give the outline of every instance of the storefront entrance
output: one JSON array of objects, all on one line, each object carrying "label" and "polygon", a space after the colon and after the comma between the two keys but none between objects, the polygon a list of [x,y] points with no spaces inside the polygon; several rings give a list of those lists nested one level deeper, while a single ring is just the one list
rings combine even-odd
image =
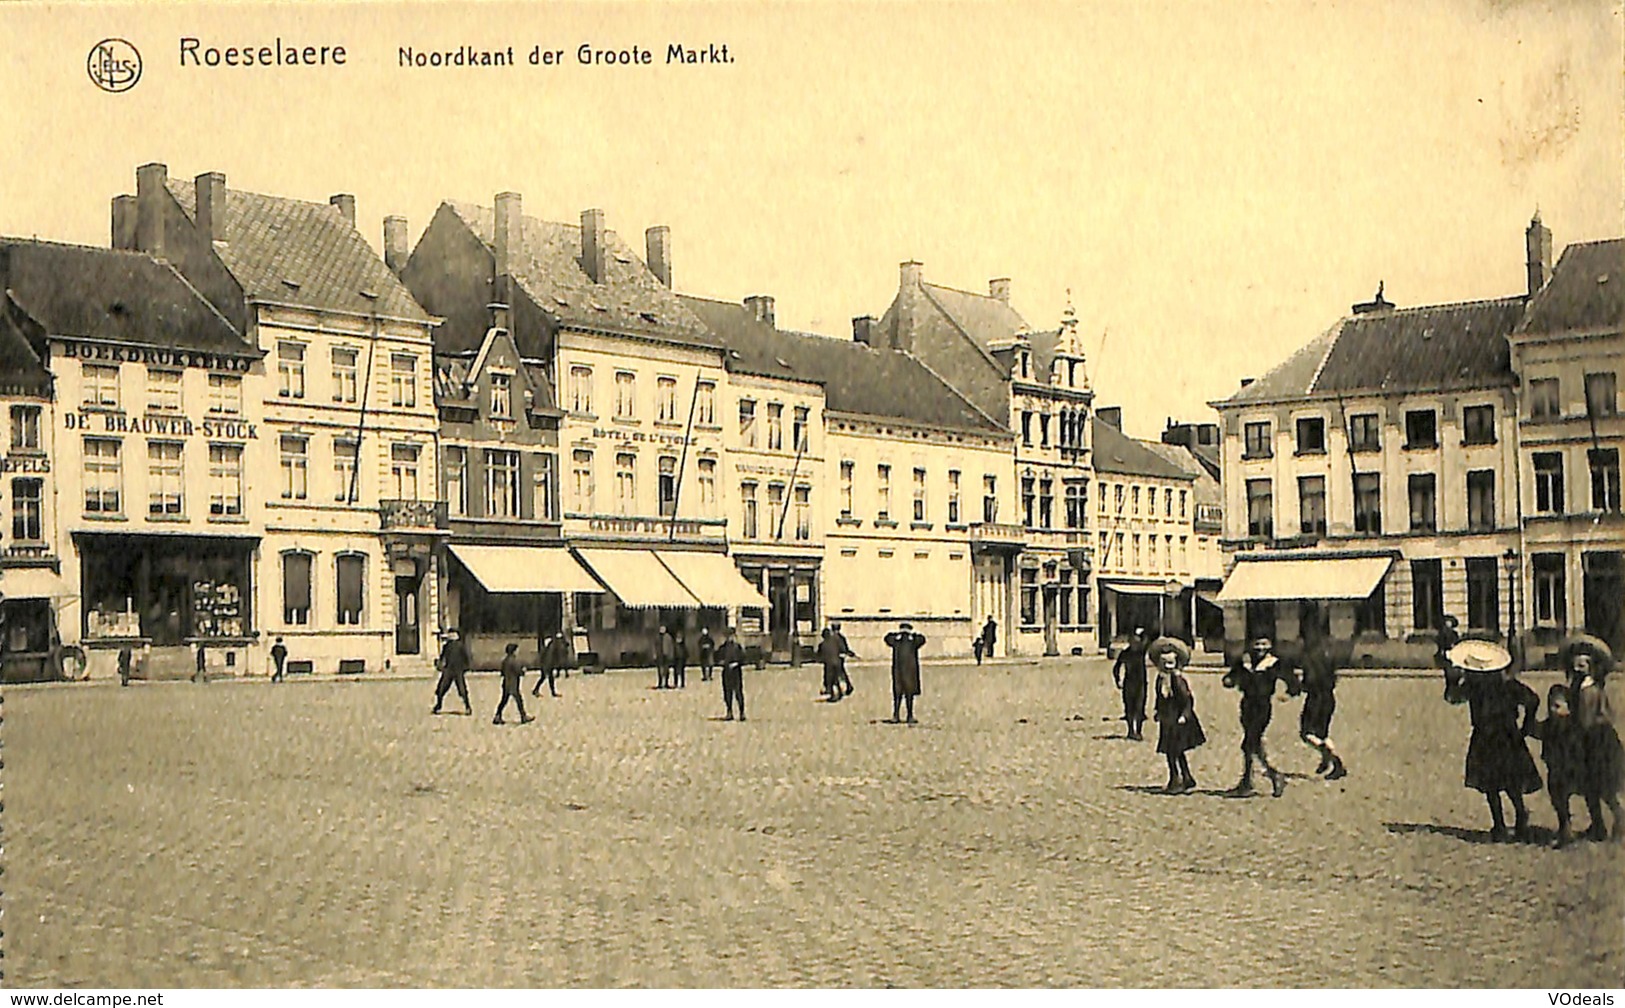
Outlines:
[{"label": "storefront entrance", "polygon": [[396,616],[395,651],[397,655],[416,655],[421,653],[422,639],[420,620],[420,596],[423,579],[421,574],[414,573],[410,575],[399,575],[395,576]]},{"label": "storefront entrance", "polygon": [[172,647],[196,639],[244,639],[252,633],[251,580],[253,540],[221,537],[167,536],[80,533],[75,537],[81,562],[84,634],[87,639],[144,638],[155,647]]},{"label": "storefront entrance", "polygon": [[793,630],[793,613],[791,580],[787,572],[773,571],[768,574],[769,624],[770,649],[774,657],[788,654]]}]

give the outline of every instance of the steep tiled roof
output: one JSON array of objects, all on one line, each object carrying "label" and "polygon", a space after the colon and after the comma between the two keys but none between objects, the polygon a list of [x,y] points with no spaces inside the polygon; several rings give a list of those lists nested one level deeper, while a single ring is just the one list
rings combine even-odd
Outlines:
[{"label": "steep tiled roof", "polygon": [[[216,252],[250,298],[365,315],[376,311],[383,316],[428,322],[429,316],[358,231],[332,205],[230,189],[225,190],[224,222],[217,225]],[[196,216],[196,190],[192,184],[169,180],[168,190],[189,217]]]},{"label": "steep tiled roof", "polygon": [[19,309],[8,301],[0,307],[0,392],[48,395],[52,385],[52,378],[34,348]]},{"label": "steep tiled roof", "polygon": [[1533,299],[1519,332],[1533,334],[1601,330],[1619,331],[1625,324],[1625,237],[1571,245],[1563,251],[1548,283]]},{"label": "steep tiled roof", "polygon": [[1193,494],[1196,503],[1222,503],[1221,485],[1184,446],[1147,441],[1136,442],[1181,469],[1194,478]]},{"label": "steep tiled roof", "polygon": [[[661,283],[626,243],[614,231],[606,231],[608,282],[595,284],[581,266],[582,243],[580,226],[540,220],[523,215],[520,249],[513,254],[512,272],[536,306],[566,324],[648,335],[654,338],[708,347],[717,346],[702,323],[684,305],[681,299]],[[447,205],[488,248],[494,248],[495,218],[494,209],[458,201],[445,201]]]},{"label": "steep tiled roof", "polygon": [[1226,401],[1234,404],[1295,398],[1307,395],[1320,368],[1336,339],[1341,322],[1313,340],[1249,385],[1241,389]]},{"label": "steep tiled roof", "polygon": [[1006,429],[985,416],[920,362],[906,353],[823,336],[782,331],[760,321],[744,305],[684,295],[681,299],[726,347],[729,369],[746,373],[796,379],[824,385],[828,410],[896,419],[932,426],[1006,434]]},{"label": "steep tiled roof", "polygon": [[1029,332],[1028,323],[1005,301],[986,295],[981,295],[929,283],[921,283],[928,300],[934,303],[955,322],[957,326],[984,348],[1018,333]]},{"label": "steep tiled roof", "polygon": [[74,245],[0,238],[0,279],[19,307],[50,334],[238,354],[259,354],[255,348],[173,268],[143,253]]},{"label": "steep tiled roof", "polygon": [[1181,464],[1177,464],[1164,457],[1154,448],[1163,447],[1131,438],[1110,424],[1095,419],[1092,423],[1093,451],[1094,468],[1097,472],[1165,479],[1194,479],[1193,475]]}]

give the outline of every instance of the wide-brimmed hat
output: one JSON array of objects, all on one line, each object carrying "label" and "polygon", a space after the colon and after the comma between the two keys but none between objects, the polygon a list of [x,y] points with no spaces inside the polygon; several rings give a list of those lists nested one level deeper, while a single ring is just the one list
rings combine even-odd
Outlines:
[{"label": "wide-brimmed hat", "polygon": [[1168,637],[1161,637],[1152,643],[1147,650],[1146,656],[1149,664],[1158,665],[1163,654],[1170,652],[1176,654],[1178,666],[1182,668],[1189,664],[1192,656],[1190,648],[1182,641],[1176,638]]},{"label": "wide-brimmed hat", "polygon": [[1455,667],[1467,672],[1484,673],[1499,672],[1512,664],[1514,658],[1509,651],[1500,645],[1492,642],[1480,640],[1465,640],[1450,648],[1445,657]]},{"label": "wide-brimmed hat", "polygon": [[1591,658],[1594,670],[1607,674],[1615,670],[1616,660],[1607,644],[1600,639],[1588,634],[1578,634],[1569,638],[1564,644],[1560,652],[1560,659],[1562,670],[1568,672],[1573,656],[1578,653],[1588,654]]}]

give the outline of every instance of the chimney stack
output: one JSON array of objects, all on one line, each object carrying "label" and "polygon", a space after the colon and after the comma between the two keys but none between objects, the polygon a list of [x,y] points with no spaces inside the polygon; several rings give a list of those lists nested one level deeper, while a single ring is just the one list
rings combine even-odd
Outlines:
[{"label": "chimney stack", "polygon": [[196,227],[206,241],[222,240],[226,198],[226,179],[223,173],[212,172],[198,175],[194,180],[196,212]]},{"label": "chimney stack", "polygon": [[900,288],[917,287],[922,282],[923,274],[923,264],[913,260],[900,263]]},{"label": "chimney stack", "polygon": [[774,297],[766,295],[755,295],[744,298],[743,304],[750,312],[753,318],[771,327],[776,327]]},{"label": "chimney stack", "polygon": [[166,202],[170,199],[167,189],[167,166],[160,163],[150,163],[137,168],[137,195],[136,248],[158,258],[165,257],[165,222]]},{"label": "chimney stack", "polygon": [[874,320],[873,316],[861,316],[852,318],[853,337],[855,342],[867,345],[872,345],[872,331]]},{"label": "chimney stack", "polygon": [[667,289],[672,288],[672,278],[670,254],[670,228],[662,225],[649,228],[646,232],[646,256],[648,268]]},{"label": "chimney stack", "polygon": [[408,220],[403,216],[391,215],[385,217],[383,223],[383,250],[386,264],[391,271],[398,274],[403,270],[409,257],[408,242]]},{"label": "chimney stack", "polygon": [[330,204],[338,209],[345,220],[353,229],[356,225],[356,197],[352,194],[337,194],[330,197]]},{"label": "chimney stack", "polygon": [[1010,277],[996,278],[989,281],[989,296],[1008,305],[1010,299],[1011,283]]},{"label": "chimney stack", "polygon": [[581,265],[594,284],[601,284],[607,282],[607,253],[603,211],[599,209],[586,209],[581,212],[580,222],[582,254]]},{"label": "chimney stack", "polygon": [[128,250],[135,248],[136,202],[135,196],[121,195],[111,200],[111,247],[115,249]]},{"label": "chimney stack", "polygon": [[514,256],[518,253],[522,240],[522,199],[519,193],[509,191],[497,194],[494,199],[494,235],[495,275],[500,278],[510,274]]},{"label": "chimney stack", "polygon": [[1531,298],[1542,288],[1550,278],[1552,270],[1552,233],[1542,223],[1537,210],[1526,232],[1527,271],[1528,293]]}]

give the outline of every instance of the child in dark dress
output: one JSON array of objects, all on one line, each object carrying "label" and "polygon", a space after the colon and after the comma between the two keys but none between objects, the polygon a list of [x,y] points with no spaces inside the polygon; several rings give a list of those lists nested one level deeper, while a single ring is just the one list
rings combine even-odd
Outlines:
[{"label": "child in dark dress", "polygon": [[[1508,837],[1500,796],[1505,793],[1516,814],[1512,836],[1521,841],[1528,838],[1528,813],[1523,796],[1541,790],[1540,774],[1523,738],[1541,702],[1533,690],[1515,678],[1508,663],[1493,671],[1464,672],[1453,666],[1447,668],[1444,698],[1452,704],[1468,704],[1472,729],[1465,761],[1464,786],[1484,793],[1492,818],[1491,840],[1502,841]],[[1520,728],[1520,712],[1524,712],[1523,724]]]},{"label": "child in dark dress", "polygon": [[1625,841],[1625,823],[1622,819],[1620,796],[1625,786],[1625,749],[1613,720],[1612,705],[1608,696],[1607,681],[1613,662],[1612,656],[1599,648],[1581,645],[1569,647],[1565,663],[1568,669],[1568,686],[1583,755],[1583,768],[1575,789],[1585,800],[1591,819],[1588,837],[1600,841],[1608,838],[1608,833],[1601,806],[1608,805],[1613,816],[1613,838]]},{"label": "child in dark dress", "polygon": [[1584,769],[1583,739],[1575,719],[1571,716],[1570,693],[1566,685],[1556,684],[1549,689],[1546,700],[1547,716],[1545,720],[1528,723],[1527,733],[1542,742],[1541,757],[1546,769],[1547,788],[1558,822],[1558,833],[1553,847],[1562,848],[1572,842],[1570,799],[1578,788]]},{"label": "child in dark dress", "polygon": [[1158,668],[1154,714],[1159,726],[1157,751],[1165,756],[1170,776],[1164,789],[1169,793],[1185,793],[1195,790],[1197,784],[1190,770],[1186,752],[1205,744],[1205,734],[1195,711],[1193,693],[1182,670],[1189,660],[1189,653],[1180,641],[1164,638],[1151,645],[1147,656]]}]

